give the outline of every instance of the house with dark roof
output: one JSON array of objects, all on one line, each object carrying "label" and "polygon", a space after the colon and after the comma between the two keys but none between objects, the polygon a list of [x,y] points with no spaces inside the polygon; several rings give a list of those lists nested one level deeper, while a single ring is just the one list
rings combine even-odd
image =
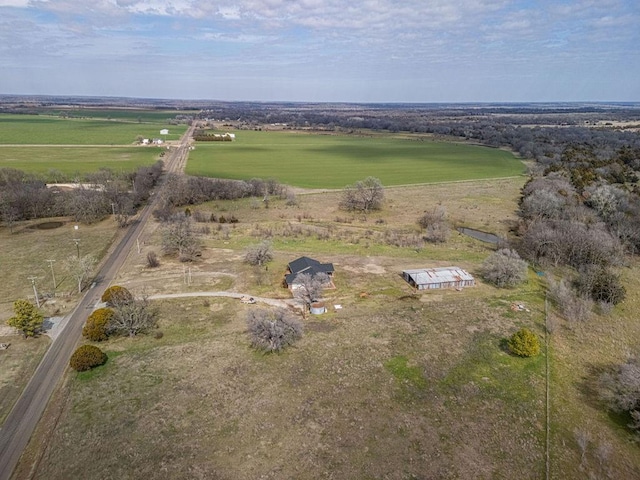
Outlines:
[{"label": "house with dark roof", "polygon": [[335,288],[332,281],[332,277],[334,272],[334,267],[332,263],[321,263],[314,259],[304,256],[289,263],[285,277],[285,284],[290,289],[295,289],[295,278],[302,273],[310,274],[312,277],[320,273],[324,273],[328,275],[329,279],[329,288]]}]

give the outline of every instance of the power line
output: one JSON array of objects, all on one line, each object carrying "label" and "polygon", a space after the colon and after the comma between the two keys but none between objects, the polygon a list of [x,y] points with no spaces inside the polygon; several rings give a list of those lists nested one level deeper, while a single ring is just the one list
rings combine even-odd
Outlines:
[{"label": "power line", "polygon": [[53,280],[53,285],[54,291],[55,291],[57,287],[54,270],[53,267],[53,263],[55,263],[55,260],[51,259],[46,260],[46,262],[48,262],[50,266]]}]

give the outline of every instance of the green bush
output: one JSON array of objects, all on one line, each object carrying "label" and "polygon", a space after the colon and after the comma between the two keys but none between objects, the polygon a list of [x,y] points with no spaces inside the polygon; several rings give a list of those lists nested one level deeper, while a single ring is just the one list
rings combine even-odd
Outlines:
[{"label": "green bush", "polygon": [[82,333],[83,337],[96,342],[107,340],[108,336],[108,329],[109,323],[114,314],[113,310],[109,308],[101,308],[96,310],[87,318],[85,326],[83,328]]},{"label": "green bush", "polygon": [[509,339],[508,344],[509,350],[514,354],[523,357],[530,357],[538,355],[540,352],[540,342],[538,336],[530,330],[523,328],[517,332]]},{"label": "green bush", "polygon": [[72,355],[70,361],[70,367],[79,372],[89,370],[97,366],[102,365],[106,362],[108,356],[97,347],[92,345],[81,345]]},{"label": "green bush", "polygon": [[116,285],[114,285],[106,289],[101,298],[101,300],[109,305],[127,303],[133,300],[133,295],[126,288]]}]

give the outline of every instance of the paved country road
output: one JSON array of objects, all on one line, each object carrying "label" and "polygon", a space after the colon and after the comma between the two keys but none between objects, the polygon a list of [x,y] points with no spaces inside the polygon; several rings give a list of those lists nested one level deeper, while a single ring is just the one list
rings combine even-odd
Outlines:
[{"label": "paved country road", "polygon": [[[97,285],[86,292],[72,313],[64,328],[50,346],[19,399],[0,428],[0,480],[9,480],[53,392],[67,370],[70,357],[81,336],[81,331],[89,310],[99,301],[102,293],[116,275],[146,224],[157,200],[153,200],[141,211],[137,221],[128,228],[124,236],[104,261],[103,265],[97,276]],[[168,172],[180,172],[184,167],[188,153],[189,141],[195,125],[188,129],[181,139],[180,145],[170,153],[165,166]]]}]

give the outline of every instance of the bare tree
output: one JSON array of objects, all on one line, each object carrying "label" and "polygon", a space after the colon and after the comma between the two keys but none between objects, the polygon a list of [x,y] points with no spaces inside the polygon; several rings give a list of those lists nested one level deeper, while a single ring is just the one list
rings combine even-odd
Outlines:
[{"label": "bare tree", "polygon": [[121,298],[120,297],[114,300],[112,307],[114,313],[110,319],[108,328],[109,332],[122,335],[135,336],[140,333],[145,333],[157,324],[158,311],[150,305],[148,298],[145,296],[140,299],[133,298],[129,299]]},{"label": "bare tree", "polygon": [[601,470],[607,477],[609,473],[609,463],[613,450],[612,444],[605,440],[601,440],[598,444],[595,450],[595,455]]},{"label": "bare tree", "polygon": [[66,267],[69,273],[73,276],[77,283],[78,289],[78,293],[81,293],[84,283],[92,272],[98,260],[93,255],[90,254],[80,257],[73,255],[68,258],[66,263]]},{"label": "bare tree", "polygon": [[169,255],[173,255],[177,254],[181,262],[192,261],[201,254],[200,243],[196,237],[192,228],[191,219],[183,214],[179,214],[173,216],[163,227],[161,232],[162,240],[162,249],[165,254]]},{"label": "bare tree", "polygon": [[366,213],[372,210],[380,210],[384,197],[384,187],[379,179],[370,176],[361,181],[357,181],[354,185],[347,186],[344,191],[340,203],[340,207],[348,211],[361,211]]},{"label": "bare tree", "polygon": [[499,287],[511,287],[526,281],[528,265],[526,261],[522,260],[518,254],[513,250],[507,248],[498,250],[489,256],[483,263],[481,268],[482,276],[491,283]]},{"label": "bare tree", "polygon": [[292,344],[303,336],[303,327],[300,321],[288,311],[279,307],[278,309],[250,309],[247,315],[247,325],[251,343],[252,346],[267,353],[280,351],[284,348]]},{"label": "bare tree", "polygon": [[520,213],[523,218],[531,219],[540,218],[559,218],[562,214],[564,208],[566,204],[566,199],[557,193],[543,189],[534,191],[528,196],[523,199],[520,208]]},{"label": "bare tree", "polygon": [[251,265],[257,266],[261,266],[265,263],[269,262],[273,259],[273,255],[271,249],[271,243],[268,241],[263,241],[261,244],[250,246],[245,255],[245,262]]},{"label": "bare tree", "polygon": [[446,241],[449,237],[450,233],[450,229],[445,208],[441,206],[437,206],[431,211],[425,212],[418,220],[418,225],[425,230],[424,240],[435,243],[441,243]]},{"label": "bare tree", "polygon": [[121,229],[127,226],[129,222],[129,220],[136,212],[133,201],[130,197],[126,196],[122,196],[118,201],[119,202],[113,204],[113,206],[115,213],[114,217],[116,222]]},{"label": "bare tree", "polygon": [[575,438],[578,445],[580,449],[581,455],[580,468],[582,468],[584,464],[586,458],[586,454],[588,446],[591,440],[591,436],[587,431],[580,429],[575,428],[574,432]]},{"label": "bare tree", "polygon": [[606,304],[616,305],[624,300],[626,293],[626,289],[622,284],[619,276],[609,268],[599,265],[585,265],[579,271],[580,274],[574,283],[574,285],[579,293],[585,296],[589,296],[592,300]]},{"label": "bare tree", "polygon": [[602,374],[599,379],[599,389],[600,397],[607,405],[612,410],[616,412],[626,412],[630,414],[632,421],[629,427],[637,433],[640,433],[640,359],[634,356],[630,358],[624,363],[616,366],[610,370]]},{"label": "bare tree", "polygon": [[549,294],[550,298],[554,303],[562,316],[569,321],[573,322],[580,321],[586,322],[591,318],[593,309],[594,302],[589,298],[585,296],[579,295],[575,292],[572,289],[564,279],[557,282],[552,279],[549,282]]},{"label": "bare tree", "polygon": [[321,299],[325,288],[330,282],[329,276],[325,273],[318,273],[314,275],[306,273],[300,273],[294,278],[292,290],[294,297],[305,305],[305,311],[308,306]]},{"label": "bare tree", "polygon": [[155,268],[161,265],[157,255],[154,251],[149,251],[151,252],[148,252],[146,257],[147,259],[147,266],[150,268]]}]

